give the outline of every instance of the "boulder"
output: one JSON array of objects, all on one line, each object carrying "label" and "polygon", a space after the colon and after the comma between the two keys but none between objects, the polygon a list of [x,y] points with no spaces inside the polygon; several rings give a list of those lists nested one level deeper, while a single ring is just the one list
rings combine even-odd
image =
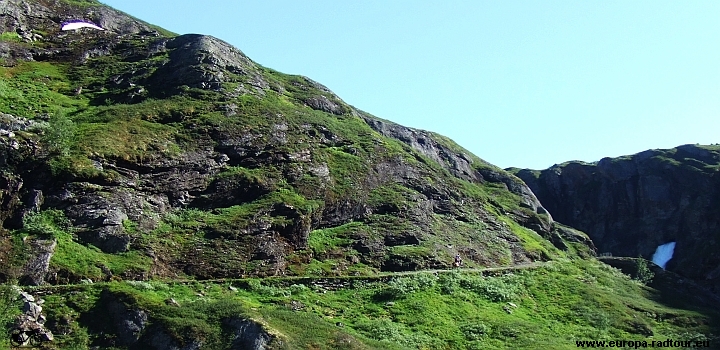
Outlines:
[{"label": "boulder", "polygon": [[230,349],[237,350],[266,350],[274,338],[258,323],[248,319],[237,318],[233,317],[228,319],[224,322],[226,326],[230,328],[232,336]]},{"label": "boulder", "polygon": [[121,302],[116,300],[114,300],[109,302],[107,306],[108,314],[113,321],[116,331],[118,342],[120,345],[127,346],[135,344],[137,342],[146,326],[148,321],[148,314],[143,310],[130,308]]}]

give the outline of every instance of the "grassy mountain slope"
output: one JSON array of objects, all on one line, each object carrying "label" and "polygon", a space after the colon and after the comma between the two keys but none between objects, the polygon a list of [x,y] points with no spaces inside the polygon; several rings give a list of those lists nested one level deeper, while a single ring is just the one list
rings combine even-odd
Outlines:
[{"label": "grassy mountain slope", "polygon": [[[288,75],[260,66],[223,41],[203,35],[174,35],[92,1],[48,0],[10,0],[0,4],[0,183],[1,197],[0,276],[8,283],[18,282],[45,300],[46,326],[58,337],[47,348],[185,349],[262,348],[571,348],[574,339],[672,337],[707,339],[717,333],[717,316],[699,299],[671,305],[661,298],[663,287],[648,288],[594,260],[594,246],[584,233],[555,223],[531,191],[518,177],[483,161],[445,137],[382,120],[350,106],[324,86],[305,77]],[[471,271],[438,274],[377,275],[430,269],[447,270],[458,253],[469,268],[508,267],[495,277],[482,277]],[[71,19],[89,19],[108,30],[59,31],[59,23]],[[8,307],[3,317],[12,319],[14,309]]]},{"label": "grassy mountain slope", "polygon": [[[110,31],[59,32],[54,21],[43,28],[44,36],[25,41],[7,41],[8,61],[0,72],[5,77],[1,109],[10,128],[23,123],[6,142],[18,145],[5,165],[7,183],[23,181],[23,188],[7,189],[15,198],[4,212],[4,226],[17,234],[58,241],[46,275],[32,277],[57,283],[124,278],[204,278],[286,274],[365,274],[383,271],[449,267],[455,254],[461,253],[471,266],[508,265],[575,254],[575,248],[585,255],[592,254],[585,244],[566,243],[525,185],[515,177],[488,164],[441,136],[385,122],[346,104],[325,87],[305,77],[286,75],[257,65],[236,49],[215,38],[189,34],[170,38],[118,13],[111,19],[100,18],[97,23],[129,21],[125,35]],[[582,234],[567,236],[582,243]],[[95,257],[81,260],[69,258],[80,255]],[[67,11],[66,2],[53,2]],[[44,223],[32,229],[27,222]],[[26,50],[32,59],[16,53]],[[544,238],[554,237],[555,246]],[[90,11],[86,5],[75,10]]]}]

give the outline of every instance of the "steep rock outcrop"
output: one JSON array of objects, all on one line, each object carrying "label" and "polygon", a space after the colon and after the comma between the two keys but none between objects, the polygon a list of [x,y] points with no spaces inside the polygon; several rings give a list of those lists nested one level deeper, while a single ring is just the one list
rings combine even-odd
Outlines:
[{"label": "steep rock outcrop", "polygon": [[597,246],[599,251],[617,256],[642,257],[650,259],[658,246],[672,241],[677,242],[673,258],[666,267],[684,276],[709,283],[720,291],[720,259],[717,254],[720,244],[720,179],[718,170],[720,166],[720,146],[683,145],[673,149],[645,151],[631,156],[616,158],[605,158],[596,163],[569,162],[541,171],[513,169],[516,175],[524,180],[557,220],[588,233]]},{"label": "steep rock outcrop", "polygon": [[550,215],[540,203],[531,189],[516,177],[509,173],[477,158],[467,152],[456,151],[439,141],[439,137],[432,133],[407,127],[361,113],[363,119],[375,130],[385,136],[401,141],[430,159],[436,162],[455,176],[468,181],[500,183],[504,184],[507,189],[521,197],[524,205],[539,214],[548,214],[548,224],[552,222]]},{"label": "steep rock outcrop", "polygon": [[[257,93],[261,93],[271,85],[260,74],[259,67],[240,51],[223,41],[210,36],[190,34],[168,39],[161,39],[154,44],[152,54],[158,54],[166,51],[169,52],[169,59],[162,64],[144,83],[154,95],[166,95],[174,92],[183,86],[194,88],[217,90],[222,89],[222,83],[233,82],[241,83],[238,87],[238,91],[250,89]],[[248,84],[246,89],[242,83]]]},{"label": "steep rock outcrop", "polygon": [[31,258],[28,260],[23,270],[23,274],[20,280],[21,284],[35,286],[42,285],[45,281],[45,277],[49,271],[50,261],[57,245],[57,241],[53,239],[31,239],[28,243],[30,247],[30,251],[29,254]]}]

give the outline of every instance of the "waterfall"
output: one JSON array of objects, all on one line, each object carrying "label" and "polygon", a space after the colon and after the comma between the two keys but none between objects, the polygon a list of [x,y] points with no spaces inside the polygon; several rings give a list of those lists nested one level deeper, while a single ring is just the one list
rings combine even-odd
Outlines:
[{"label": "waterfall", "polygon": [[676,242],[671,242],[658,246],[652,258],[652,261],[659,266],[664,269],[667,265],[668,261],[672,259]]}]

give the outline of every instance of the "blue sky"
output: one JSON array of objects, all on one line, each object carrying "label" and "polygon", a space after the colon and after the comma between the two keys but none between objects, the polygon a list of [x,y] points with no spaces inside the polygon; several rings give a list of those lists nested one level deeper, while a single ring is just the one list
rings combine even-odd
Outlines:
[{"label": "blue sky", "polygon": [[595,161],[607,156],[619,156],[653,148],[668,148],[687,143],[720,143],[720,1],[540,1],[298,0],[101,0],[108,5],[175,32],[210,34],[233,44],[257,63],[287,73],[305,75],[327,86],[348,103],[384,119],[446,135],[481,158],[502,167],[544,168],[569,160]]}]

